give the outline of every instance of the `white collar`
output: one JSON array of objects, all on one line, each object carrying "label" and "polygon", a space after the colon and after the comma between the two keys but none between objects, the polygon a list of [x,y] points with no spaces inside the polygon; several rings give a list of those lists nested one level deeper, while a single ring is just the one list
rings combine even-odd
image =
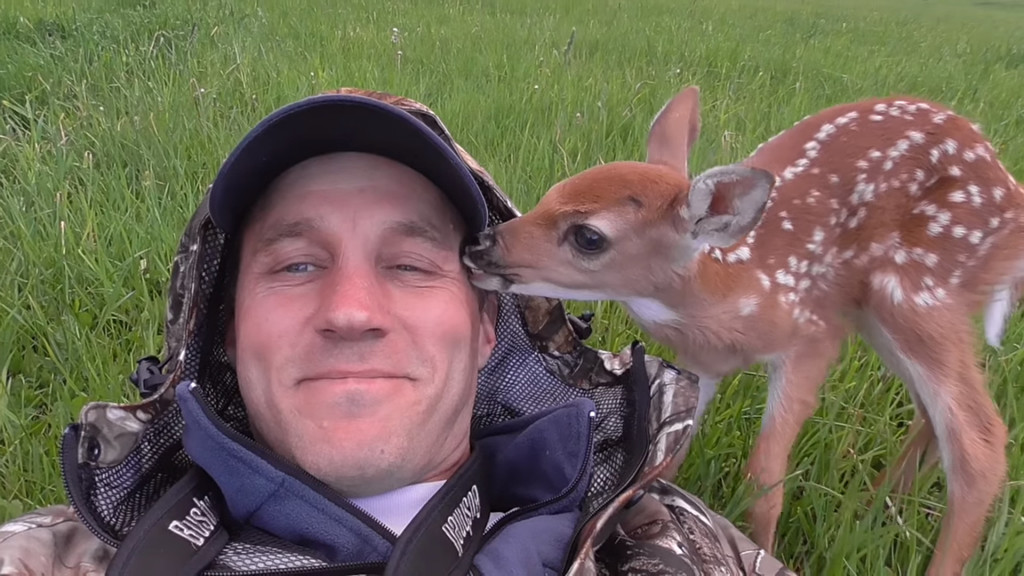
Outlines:
[{"label": "white collar", "polygon": [[[422,508],[440,489],[445,484],[446,480],[440,480],[410,485],[399,488],[390,492],[361,498],[351,498],[351,502],[371,515],[391,530],[400,535]],[[488,523],[488,527],[505,514],[500,512],[491,512]]]}]

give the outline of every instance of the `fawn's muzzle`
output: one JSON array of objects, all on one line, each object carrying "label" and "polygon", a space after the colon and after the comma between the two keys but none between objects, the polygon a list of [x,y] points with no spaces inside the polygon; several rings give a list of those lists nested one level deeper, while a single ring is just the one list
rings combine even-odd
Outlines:
[{"label": "fawn's muzzle", "polygon": [[497,243],[496,236],[492,229],[487,229],[475,235],[466,245],[463,256],[463,261],[468,265],[474,268],[486,270],[500,268],[501,265],[497,256]]}]

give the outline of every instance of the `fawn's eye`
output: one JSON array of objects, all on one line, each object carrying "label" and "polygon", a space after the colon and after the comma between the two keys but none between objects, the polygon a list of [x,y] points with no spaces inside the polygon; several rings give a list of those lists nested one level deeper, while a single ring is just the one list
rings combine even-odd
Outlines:
[{"label": "fawn's eye", "polygon": [[578,249],[586,253],[595,254],[604,250],[607,244],[607,240],[605,236],[596,229],[588,225],[577,225],[570,230],[573,242]]}]

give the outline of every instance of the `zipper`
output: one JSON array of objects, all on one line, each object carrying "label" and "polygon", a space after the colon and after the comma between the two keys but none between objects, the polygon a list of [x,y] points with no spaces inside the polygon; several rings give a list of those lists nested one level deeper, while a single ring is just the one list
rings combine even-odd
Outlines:
[{"label": "zipper", "polygon": [[60,468],[63,485],[76,515],[87,528],[98,540],[111,547],[116,548],[120,542],[99,526],[100,524],[85,506],[80,505],[81,493],[80,480],[76,476],[73,487],[68,475],[69,469],[77,469],[77,445],[71,445],[73,440],[80,440],[80,431],[79,424],[71,424],[65,431],[61,444]]},{"label": "zipper", "polygon": [[347,500],[341,499],[323,482],[309,473],[267,450],[250,438],[228,426],[220,416],[213,411],[196,383],[191,382],[187,390],[192,394],[204,415],[212,422],[215,428],[231,440],[241,445],[279,471],[294,477],[334,504],[345,510],[372,528],[393,545],[398,538],[398,534],[373,517],[364,509]]},{"label": "zipper", "polygon": [[[514,520],[524,515],[550,505],[566,497],[573,492],[583,479],[584,471],[587,467],[582,466],[571,483],[561,492],[557,495],[542,501],[518,508],[498,519],[490,528],[485,530],[480,548],[484,547],[488,542],[502,528]],[[591,453],[593,446],[594,425],[596,420],[596,412],[592,410],[588,412],[588,432],[585,453],[587,458],[591,458]]]},{"label": "zipper", "polygon": [[202,576],[302,576],[313,575],[352,576],[366,574],[381,574],[386,567],[385,563],[363,563],[361,564],[349,564],[299,568],[282,568],[257,571],[209,571],[201,572]]},{"label": "zipper", "polygon": [[[649,456],[651,448],[650,443],[645,440],[642,444],[642,453],[622,482],[621,482],[594,506],[591,511],[582,521],[576,524],[560,574],[565,574],[570,569],[578,548],[578,540],[583,529],[607,504],[613,500],[627,487],[636,480]],[[647,422],[642,422],[638,424],[646,430]]]}]

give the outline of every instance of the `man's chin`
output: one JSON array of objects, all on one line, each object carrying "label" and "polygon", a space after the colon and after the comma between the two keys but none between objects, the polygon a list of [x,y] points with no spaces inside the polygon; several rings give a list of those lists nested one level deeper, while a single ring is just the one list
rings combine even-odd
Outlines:
[{"label": "man's chin", "polygon": [[395,463],[409,460],[391,452],[385,447],[375,447],[385,432],[379,429],[364,436],[357,434],[332,433],[318,439],[315,444],[311,443],[302,447],[303,453],[297,458],[299,466],[314,477],[346,497],[360,497],[383,493],[414,483],[415,479],[407,479],[402,468]]}]

